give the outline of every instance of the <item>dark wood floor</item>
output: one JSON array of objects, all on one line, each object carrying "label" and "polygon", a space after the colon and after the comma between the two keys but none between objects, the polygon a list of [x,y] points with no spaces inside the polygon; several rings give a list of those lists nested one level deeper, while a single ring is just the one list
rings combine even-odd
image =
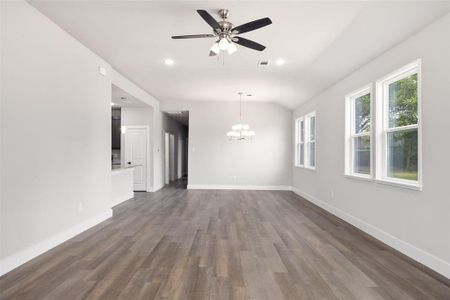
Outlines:
[{"label": "dark wood floor", "polygon": [[155,193],[137,193],[136,198],[114,208],[114,217],[87,231],[0,278],[1,299],[240,299],[450,299],[450,286],[425,272],[406,258],[290,192],[270,191],[188,191],[177,186],[172,186]]}]

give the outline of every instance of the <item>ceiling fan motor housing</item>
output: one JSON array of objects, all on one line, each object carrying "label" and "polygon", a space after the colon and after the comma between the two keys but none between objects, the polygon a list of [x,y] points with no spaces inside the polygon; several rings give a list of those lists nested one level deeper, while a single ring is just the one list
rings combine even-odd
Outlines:
[{"label": "ceiling fan motor housing", "polygon": [[231,41],[230,36],[233,25],[231,22],[226,21],[229,15],[230,14],[228,9],[221,9],[218,11],[218,15],[222,18],[222,21],[218,21],[220,28],[217,33],[218,33],[220,38],[226,37],[227,38]]},{"label": "ceiling fan motor housing", "polygon": [[227,31],[227,32],[231,31],[232,27],[233,29],[233,24],[227,21],[220,21],[218,22],[222,31]]},{"label": "ceiling fan motor housing", "polygon": [[227,9],[222,9],[218,10],[218,13],[221,18],[225,20],[229,15],[229,10]]}]

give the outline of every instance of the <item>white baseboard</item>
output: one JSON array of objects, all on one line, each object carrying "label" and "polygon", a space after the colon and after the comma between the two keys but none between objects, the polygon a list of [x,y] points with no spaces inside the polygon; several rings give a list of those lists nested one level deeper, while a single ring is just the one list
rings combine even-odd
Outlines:
[{"label": "white baseboard", "polygon": [[295,187],[291,188],[293,192],[338,217],[342,219],[391,247],[442,275],[445,277],[450,279],[450,263],[409,243],[398,238],[342,210],[326,202],[320,200],[302,191]]},{"label": "white baseboard", "polygon": [[132,198],[134,198],[134,192],[132,192],[117,198],[112,201],[112,207],[113,207],[119,204]]},{"label": "white baseboard", "polygon": [[152,189],[152,192],[154,192],[158,191],[164,187],[164,183],[163,185],[157,186]]},{"label": "white baseboard", "polygon": [[192,184],[188,184],[186,189],[201,189],[208,190],[212,189],[221,190],[274,190],[289,191],[291,190],[291,186],[264,186],[242,185],[204,185]]},{"label": "white baseboard", "polygon": [[69,239],[98,224],[111,217],[112,217],[112,210],[110,209],[104,212],[73,226],[66,230],[48,238],[5,258],[0,261],[0,276],[5,274],[45,252],[55,247]]}]

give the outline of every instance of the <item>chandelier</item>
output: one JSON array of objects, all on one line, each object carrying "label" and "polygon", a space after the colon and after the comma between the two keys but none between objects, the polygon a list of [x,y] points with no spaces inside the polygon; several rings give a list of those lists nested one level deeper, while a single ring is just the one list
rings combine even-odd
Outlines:
[{"label": "chandelier", "polygon": [[236,124],[232,126],[232,130],[228,132],[227,133],[227,137],[231,140],[251,140],[255,134],[255,131],[253,131],[249,130],[250,126],[247,124],[243,124],[242,121],[242,97],[243,93],[239,91],[240,103],[240,111],[239,124]]}]

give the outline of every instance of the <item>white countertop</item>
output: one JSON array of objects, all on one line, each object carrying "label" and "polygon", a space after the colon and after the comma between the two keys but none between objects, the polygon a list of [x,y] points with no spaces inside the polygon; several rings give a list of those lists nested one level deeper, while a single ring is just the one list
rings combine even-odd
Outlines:
[{"label": "white countertop", "polygon": [[111,173],[115,173],[115,174],[124,172],[133,171],[134,167],[135,166],[125,167],[119,166],[117,167],[113,167],[111,171],[113,172]]}]

